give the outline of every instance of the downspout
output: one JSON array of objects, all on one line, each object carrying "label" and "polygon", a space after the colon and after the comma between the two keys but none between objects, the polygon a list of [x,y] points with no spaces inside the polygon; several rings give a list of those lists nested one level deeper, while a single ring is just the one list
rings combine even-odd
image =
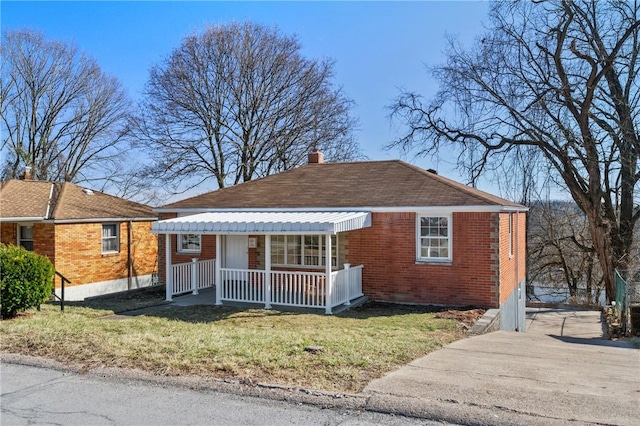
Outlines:
[{"label": "downspout", "polygon": [[516,332],[520,331],[520,302],[522,297],[519,280],[519,216],[520,212],[516,212],[515,229],[515,284],[517,292],[516,311]]},{"label": "downspout", "polygon": [[127,257],[128,269],[127,273],[128,283],[128,290],[132,290],[132,277],[133,273],[132,252],[131,254],[132,246],[132,220],[130,219],[127,225],[128,236],[127,243]]}]

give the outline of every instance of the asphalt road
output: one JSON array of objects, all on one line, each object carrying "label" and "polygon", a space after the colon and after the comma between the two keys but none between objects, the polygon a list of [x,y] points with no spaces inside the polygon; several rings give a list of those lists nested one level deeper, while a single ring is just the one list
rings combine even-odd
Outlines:
[{"label": "asphalt road", "polygon": [[337,408],[329,409],[298,403],[230,394],[213,391],[197,391],[182,387],[169,386],[113,377],[100,377],[57,370],[2,362],[0,366],[1,404],[0,421],[1,426],[36,425],[80,425],[84,426],[103,425],[244,425],[343,425],[347,426],[366,425],[389,425],[400,426],[441,424],[412,418],[355,410]]}]

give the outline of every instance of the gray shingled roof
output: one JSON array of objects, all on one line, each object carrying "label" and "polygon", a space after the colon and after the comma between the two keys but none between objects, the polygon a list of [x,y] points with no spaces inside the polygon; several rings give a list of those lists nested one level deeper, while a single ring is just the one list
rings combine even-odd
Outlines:
[{"label": "gray shingled roof", "polygon": [[9,180],[2,183],[0,187],[0,218],[38,218],[58,220],[127,219],[153,219],[157,217],[156,213],[148,206],[96,191],[91,191],[77,185],[68,182],[60,183],[26,180]]},{"label": "gray shingled roof", "polygon": [[521,208],[523,206],[462,184],[398,160],[343,163],[330,163],[310,164],[271,176],[207,193],[163,206],[161,210],[183,209],[274,208],[316,208],[411,207],[501,206]]}]

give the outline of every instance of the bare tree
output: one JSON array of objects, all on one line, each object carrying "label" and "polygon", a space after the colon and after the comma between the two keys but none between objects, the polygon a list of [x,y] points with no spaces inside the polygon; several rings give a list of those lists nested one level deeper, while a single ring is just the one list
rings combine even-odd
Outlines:
[{"label": "bare tree", "polygon": [[175,190],[193,187],[214,177],[219,187],[246,181],[300,165],[312,147],[321,149],[328,160],[347,160],[359,156],[359,149],[351,134],[356,123],[350,112],[353,102],[332,86],[333,62],[309,60],[301,56],[299,43],[296,38],[283,35],[276,29],[252,23],[233,23],[226,25],[208,27],[205,31],[187,36],[165,61],[151,69],[138,124],[139,140],[147,146],[155,162],[154,169],[165,182],[173,182]]},{"label": "bare tree", "polygon": [[103,73],[95,61],[79,51],[76,47],[53,41],[46,41],[41,34],[25,30],[4,33],[1,49],[2,55],[0,95],[0,107],[2,127],[3,178],[13,178],[19,175],[25,166],[31,168],[34,179],[47,180],[83,182],[101,178],[118,170],[117,155],[121,153],[128,125],[129,102],[119,82]]},{"label": "bare tree", "polygon": [[589,234],[586,217],[574,203],[565,201],[537,201],[531,205],[528,220],[528,280],[531,285],[569,289],[570,299],[591,304],[598,302],[598,297],[602,289],[603,278]]},{"label": "bare tree", "polygon": [[517,147],[534,147],[559,177],[575,202],[587,217],[590,233],[604,276],[607,300],[615,296],[614,268],[625,269],[631,257],[634,225],[640,215],[634,207],[634,197],[640,176],[638,171],[640,94],[638,89],[639,15],[640,3],[613,1],[556,1],[545,2],[497,2],[492,6],[490,30],[469,49],[465,50],[452,41],[448,54],[448,63],[432,70],[441,83],[441,91],[429,102],[416,93],[403,93],[392,105],[392,115],[408,126],[409,132],[393,144],[408,149],[417,148],[424,154],[434,154],[445,148],[457,150],[460,166],[471,172],[472,179],[496,162],[507,162]]}]

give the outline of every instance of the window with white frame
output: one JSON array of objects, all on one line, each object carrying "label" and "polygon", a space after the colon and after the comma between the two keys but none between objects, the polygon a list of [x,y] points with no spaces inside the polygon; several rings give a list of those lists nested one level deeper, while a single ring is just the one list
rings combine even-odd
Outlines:
[{"label": "window with white frame", "polygon": [[451,220],[450,216],[433,216],[419,215],[417,246],[418,256],[418,260],[429,261],[446,261],[451,259]]},{"label": "window with white frame", "polygon": [[112,223],[114,224],[102,224],[102,253],[112,253],[119,252],[119,228],[118,224]]},{"label": "window with white frame", "polygon": [[182,234],[178,236],[178,251],[188,253],[201,252],[201,234]]},{"label": "window with white frame", "polygon": [[34,247],[34,242],[33,225],[18,225],[18,245],[32,252]]},{"label": "window with white frame", "polygon": [[[271,261],[273,265],[284,266],[323,267],[326,265],[325,252],[325,235],[274,235],[271,239]],[[331,266],[336,268],[338,256],[337,249],[338,246],[337,241],[338,237],[334,236],[331,240]]]}]

